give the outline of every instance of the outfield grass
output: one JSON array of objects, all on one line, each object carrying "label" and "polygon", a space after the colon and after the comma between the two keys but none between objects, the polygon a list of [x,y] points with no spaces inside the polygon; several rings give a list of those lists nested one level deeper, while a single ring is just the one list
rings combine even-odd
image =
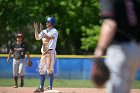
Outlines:
[{"label": "outfield grass", "polygon": [[[69,80],[55,79],[54,82],[54,87],[64,87],[79,88],[90,88],[95,87],[94,84],[93,86],[89,80]],[[39,79],[25,79],[25,87],[38,87],[39,85]],[[0,79],[0,86],[6,87],[11,86],[13,86],[14,82],[13,79]],[[140,81],[134,81],[136,82],[132,83],[132,87],[136,89],[140,89]],[[47,86],[48,82],[48,81],[46,78],[45,85],[47,88],[48,84]]]}]

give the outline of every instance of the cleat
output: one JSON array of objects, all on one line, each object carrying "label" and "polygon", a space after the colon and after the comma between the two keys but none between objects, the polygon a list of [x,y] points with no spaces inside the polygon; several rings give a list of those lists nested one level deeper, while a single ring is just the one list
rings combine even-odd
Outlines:
[{"label": "cleat", "polygon": [[32,93],[39,93],[44,92],[44,89],[42,88],[38,88]]},{"label": "cleat", "polygon": [[52,89],[49,85],[47,89],[49,90],[53,90]]},{"label": "cleat", "polygon": [[18,88],[18,84],[16,84],[12,87],[14,88]]}]

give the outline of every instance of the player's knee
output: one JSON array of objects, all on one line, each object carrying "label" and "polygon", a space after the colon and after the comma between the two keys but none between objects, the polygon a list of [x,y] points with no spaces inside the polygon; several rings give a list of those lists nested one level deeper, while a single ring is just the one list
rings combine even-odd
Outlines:
[{"label": "player's knee", "polygon": [[18,72],[13,72],[13,76],[18,76]]},{"label": "player's knee", "polygon": [[43,69],[39,69],[39,74],[42,75],[46,74],[46,71],[42,70]]},{"label": "player's knee", "polygon": [[47,74],[51,74],[55,72],[54,71],[53,69],[47,69]]},{"label": "player's knee", "polygon": [[48,69],[50,69],[50,66],[45,67]]},{"label": "player's knee", "polygon": [[18,75],[23,76],[24,74],[24,72],[22,71],[18,73],[20,74]]},{"label": "player's knee", "polygon": [[14,73],[13,76],[18,76],[18,74]]},{"label": "player's knee", "polygon": [[20,73],[20,76],[24,76],[24,73]]}]

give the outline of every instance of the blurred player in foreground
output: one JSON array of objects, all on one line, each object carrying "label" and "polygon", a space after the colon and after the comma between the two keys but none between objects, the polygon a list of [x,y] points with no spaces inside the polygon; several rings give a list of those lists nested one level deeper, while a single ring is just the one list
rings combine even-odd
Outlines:
[{"label": "blurred player in foreground", "polygon": [[108,67],[110,71],[110,78],[107,83],[106,85],[107,89],[107,93],[130,93],[131,84],[135,77],[135,74],[140,63],[140,1],[138,0],[100,0],[101,4],[101,14],[104,20],[101,28],[101,32],[100,36],[95,53],[94,53],[97,58],[101,57],[104,53],[107,48],[106,55],[107,55],[106,64]]},{"label": "blurred player in foreground", "polygon": [[33,92],[43,92],[44,90],[45,75],[46,73],[46,71],[49,77],[49,85],[48,89],[51,90],[52,90],[53,81],[54,77],[54,67],[56,55],[56,51],[55,51],[58,35],[58,33],[56,29],[54,28],[55,24],[55,19],[53,17],[49,17],[45,22],[46,22],[46,28],[47,29],[43,30],[43,26],[44,25],[40,24],[40,31],[41,31],[39,35],[38,32],[38,27],[37,23],[34,22],[35,35],[35,39],[38,40],[42,39],[42,46],[41,50],[42,54],[40,61],[39,67],[40,79],[40,87]]},{"label": "blurred player in foreground", "polygon": [[13,54],[13,73],[15,84],[14,88],[18,88],[18,72],[20,75],[21,80],[20,87],[22,87],[24,86],[24,65],[25,63],[24,62],[25,54],[27,54],[28,62],[26,63],[30,63],[30,58],[29,51],[27,46],[23,41],[23,34],[22,33],[18,33],[17,36],[17,42],[11,46],[8,58],[7,57],[7,62],[9,62],[9,60],[12,54]]}]

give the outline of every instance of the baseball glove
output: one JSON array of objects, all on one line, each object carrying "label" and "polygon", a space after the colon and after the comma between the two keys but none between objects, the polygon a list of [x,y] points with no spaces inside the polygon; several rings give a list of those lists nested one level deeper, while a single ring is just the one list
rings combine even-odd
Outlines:
[{"label": "baseball glove", "polygon": [[30,61],[28,61],[26,65],[27,67],[31,67],[32,66],[32,62]]},{"label": "baseball glove", "polygon": [[96,85],[96,87],[100,88],[103,87],[106,82],[109,78],[110,77],[110,73],[108,68],[103,61],[103,59],[101,58],[95,58],[94,60],[94,64],[93,65],[91,78],[92,82]]}]

